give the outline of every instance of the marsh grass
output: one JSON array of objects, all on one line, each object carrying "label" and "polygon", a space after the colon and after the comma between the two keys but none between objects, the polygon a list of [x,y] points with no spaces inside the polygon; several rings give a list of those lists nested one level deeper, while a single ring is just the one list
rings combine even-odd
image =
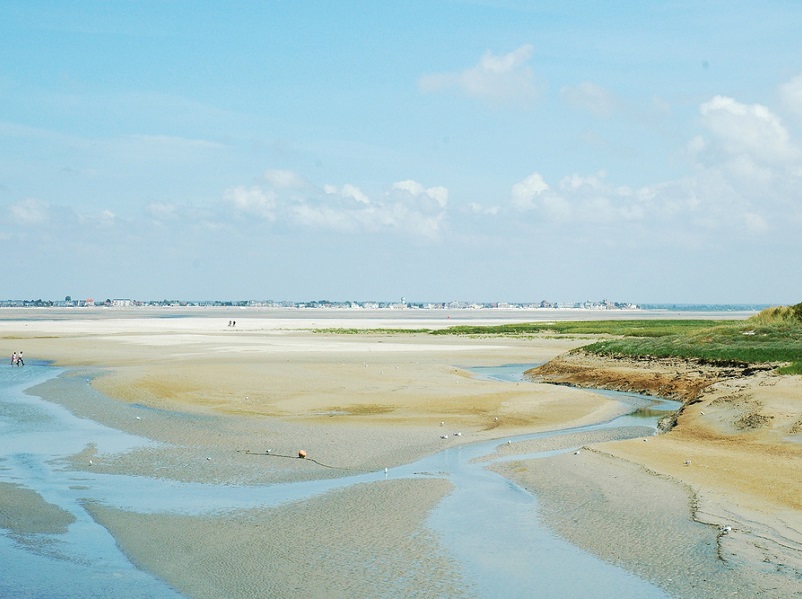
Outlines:
[{"label": "marsh grass", "polygon": [[437,335],[504,336],[545,336],[588,335],[609,337],[582,347],[583,351],[607,356],[697,359],[716,364],[785,364],[777,371],[783,374],[802,374],[802,303],[792,306],[769,308],[746,320],[647,320],[569,321],[518,323],[498,325],[461,325],[438,330],[420,329],[317,329],[316,332],[348,334],[386,334],[413,333]]},{"label": "marsh grass", "polygon": [[641,356],[695,358],[714,363],[741,363],[745,364],[789,362],[802,364],[802,326],[790,328],[773,328],[761,327],[758,331],[742,321],[741,323],[715,327],[685,335],[670,335],[661,337],[645,338],[632,337],[599,341],[584,347],[585,351],[602,355],[615,356]]},{"label": "marsh grass", "polygon": [[464,335],[539,335],[545,334],[572,335],[600,335],[644,337],[659,337],[682,334],[711,327],[728,321],[704,320],[624,320],[622,321],[568,321],[521,323],[488,326],[474,325],[463,325],[430,332],[435,335],[445,335],[449,334]]},{"label": "marsh grass", "polygon": [[433,332],[429,329],[415,329],[385,328],[364,329],[356,328],[319,328],[311,330],[313,333],[330,334],[335,334],[386,335],[409,334],[426,334]]},{"label": "marsh grass", "polygon": [[729,363],[752,364],[785,363],[778,371],[782,374],[802,374],[802,303],[792,306],[767,309],[744,321],[697,321],[707,323],[699,328],[689,326],[683,331],[657,336],[633,336],[599,341],[584,347],[583,350],[601,355],[634,357],[639,356],[693,358],[713,363],[725,364]]}]

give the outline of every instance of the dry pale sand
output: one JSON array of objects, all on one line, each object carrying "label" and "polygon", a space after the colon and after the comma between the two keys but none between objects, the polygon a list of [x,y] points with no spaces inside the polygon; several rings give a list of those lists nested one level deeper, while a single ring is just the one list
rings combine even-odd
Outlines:
[{"label": "dry pale sand", "polygon": [[[325,317],[273,318],[245,311],[178,318],[139,317],[135,310],[120,318],[38,314],[29,320],[0,320],[0,339],[7,352],[23,350],[27,359],[47,359],[70,369],[65,376],[36,388],[36,393],[64,404],[75,413],[168,444],[123,455],[98,455],[92,446],[73,459],[73,467],[85,467],[90,457],[98,470],[188,480],[236,483],[264,483],[339,476],[407,463],[449,445],[610,419],[619,406],[591,392],[544,384],[504,384],[475,379],[467,369],[473,366],[541,363],[588,341],[584,339],[463,337],[378,333],[337,334],[312,332],[315,327],[382,328],[435,328],[460,323],[458,319]],[[719,383],[722,387],[685,411],[677,428],[667,435],[629,442],[598,434],[569,440],[594,450],[503,466],[503,472],[540,494],[540,506],[558,533],[593,552],[657,582],[678,596],[718,596],[716,584],[732,568],[746,587],[766,597],[794,596],[802,587],[800,522],[802,389],[799,377],[766,377],[762,379]],[[191,596],[248,596],[249,585],[263,582],[266,557],[275,567],[268,579],[283,586],[282,596],[316,596],[340,583],[345,596],[374,596],[371,571],[396,585],[403,597],[423,578],[440,585],[418,596],[460,596],[459,572],[422,525],[428,511],[448,489],[444,480],[409,480],[362,486],[321,496],[304,505],[201,517],[135,514],[96,504],[88,509],[116,538],[133,560]],[[400,547],[366,524],[355,530],[342,527],[352,509],[371,513],[392,505]],[[301,530],[291,510],[303,510],[319,534]],[[429,553],[433,562],[404,578],[401,573]],[[314,542],[329,535],[341,544],[330,550]],[[265,547],[267,530],[272,543],[287,549],[284,553]],[[514,445],[501,451],[532,451],[531,444]],[[301,448],[308,452],[308,460],[279,458],[296,455]],[[311,560],[299,580],[297,560]],[[655,540],[647,551],[641,544],[651,534]],[[728,535],[719,534],[723,524],[733,527]],[[704,567],[681,554],[702,558]],[[601,528],[583,526],[589,517]],[[743,422],[765,425],[743,429]]]}]

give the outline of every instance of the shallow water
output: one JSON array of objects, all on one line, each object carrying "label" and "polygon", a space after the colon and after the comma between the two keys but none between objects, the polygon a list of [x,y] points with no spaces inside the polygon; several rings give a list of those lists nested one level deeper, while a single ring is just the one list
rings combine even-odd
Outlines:
[{"label": "shallow water", "polygon": [[101,425],[90,420],[78,418],[62,407],[26,394],[24,390],[59,374],[60,370],[30,361],[23,367],[1,366],[0,372],[0,483],[12,483],[35,491],[47,502],[75,516],[66,534],[18,533],[0,530],[0,562],[4,566],[0,578],[0,597],[180,597],[165,583],[135,568],[117,547],[115,539],[102,527],[97,525],[80,505],[79,500],[83,493],[77,487],[85,484],[82,474],[69,472],[56,461],[83,450],[90,442],[103,452],[119,452],[153,443]]},{"label": "shallow water", "polygon": [[[432,512],[427,524],[463,569],[468,587],[479,597],[559,596],[564,597],[665,597],[664,591],[622,569],[602,561],[551,534],[538,518],[536,499],[517,485],[485,468],[488,462],[476,459],[491,455],[508,439],[452,447],[414,463],[381,472],[343,478],[256,487],[183,483],[161,479],[71,471],[66,459],[92,445],[101,453],[120,453],[155,443],[75,416],[63,407],[23,393],[29,388],[63,372],[44,364],[32,362],[22,368],[0,366],[0,483],[12,483],[35,491],[46,501],[75,516],[75,521],[64,534],[18,534],[0,529],[0,559],[4,573],[0,578],[0,596],[141,597],[179,597],[167,584],[135,568],[119,550],[112,535],[95,523],[82,506],[86,499],[121,509],[149,513],[171,512],[199,514],[286,503],[363,482],[436,475],[449,478],[455,489]],[[628,425],[632,437],[652,432],[658,417],[679,404],[628,394],[614,394],[615,398],[634,408],[655,413],[621,417],[611,422],[554,433],[540,433],[510,438],[516,442]],[[523,370],[533,365],[509,365],[474,370],[476,376],[520,384]],[[494,461],[517,460],[553,454],[549,453],[495,457]]]}]

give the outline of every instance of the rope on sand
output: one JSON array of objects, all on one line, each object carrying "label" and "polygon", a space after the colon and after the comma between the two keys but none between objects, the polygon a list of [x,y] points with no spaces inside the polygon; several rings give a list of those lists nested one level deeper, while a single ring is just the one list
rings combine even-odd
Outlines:
[{"label": "rope on sand", "polygon": [[313,462],[323,467],[331,469],[346,469],[326,464],[325,464],[313,458],[279,454],[271,452],[253,452],[249,450],[237,450],[238,452],[247,454],[248,455],[272,457],[287,458],[296,460],[301,459],[305,461]]}]

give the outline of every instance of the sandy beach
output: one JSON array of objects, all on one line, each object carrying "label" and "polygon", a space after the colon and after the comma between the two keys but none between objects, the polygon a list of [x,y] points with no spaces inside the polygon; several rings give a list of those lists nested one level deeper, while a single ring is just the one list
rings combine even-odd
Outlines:
[{"label": "sandy beach", "polygon": [[[419,333],[372,332],[368,329],[438,328],[460,323],[458,315],[421,315],[297,314],[291,318],[246,311],[185,313],[169,318],[133,311],[114,317],[101,313],[87,317],[24,310],[19,318],[0,315],[0,339],[7,352],[23,350],[27,361],[48,360],[66,373],[29,391],[84,417],[159,443],[120,454],[102,453],[90,445],[69,458],[70,468],[183,481],[243,485],[337,478],[406,464],[450,446],[606,421],[621,412],[621,405],[591,391],[539,382],[504,383],[479,379],[471,367],[543,363],[588,342],[588,338],[435,336]],[[622,441],[608,434],[586,434],[565,441],[566,447],[583,446],[582,452],[509,462],[493,468],[534,493],[548,526],[572,543],[659,586],[672,596],[802,596],[802,384],[800,378],[761,374],[718,381],[683,412],[676,427],[666,435]],[[380,481],[330,492],[303,503],[209,515],[145,514],[87,501],[85,509],[106,528],[133,562],[188,597],[255,596],[384,596],[388,587],[404,596],[474,596],[439,538],[424,525],[429,511],[451,491],[448,481],[436,478]],[[31,501],[24,489],[0,485],[0,527],[19,535],[26,527],[3,516],[25,502],[34,528],[57,531],[68,524],[68,515],[42,501]],[[504,446],[499,451],[524,454],[536,450],[531,442]],[[358,329],[349,335],[315,331],[326,328]]]}]

